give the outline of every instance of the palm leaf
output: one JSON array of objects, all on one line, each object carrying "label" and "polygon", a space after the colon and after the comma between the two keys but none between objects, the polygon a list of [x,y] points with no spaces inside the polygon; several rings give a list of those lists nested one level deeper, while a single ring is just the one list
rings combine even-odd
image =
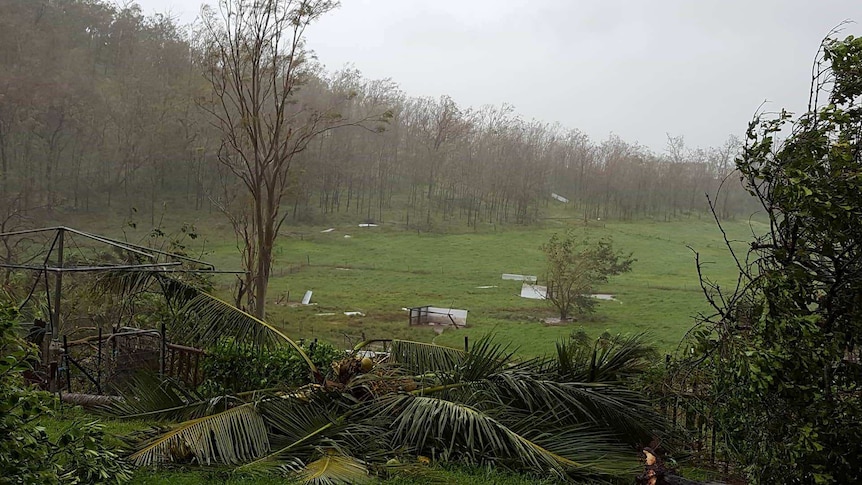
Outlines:
[{"label": "palm leaf", "polygon": [[619,336],[603,336],[590,343],[582,339],[574,339],[556,344],[556,354],[550,365],[551,369],[561,378],[572,381],[587,382],[616,382],[644,372],[655,361],[657,354],[654,348],[644,342],[646,334],[642,333],[627,337]]},{"label": "palm leaf", "polygon": [[408,445],[418,453],[428,453],[435,449],[450,456],[460,453],[474,463],[491,462],[497,460],[512,460],[538,470],[574,468],[582,467],[579,463],[556,454],[516,433],[490,415],[465,404],[429,397],[403,394],[391,396],[380,403],[379,411],[392,417],[393,438],[399,444]]},{"label": "palm leaf", "polygon": [[458,367],[455,379],[462,381],[470,381],[482,379],[502,371],[509,366],[514,356],[515,352],[509,350],[509,345],[502,345],[493,342],[493,335],[487,335],[475,341],[463,360]]},{"label": "palm leaf", "polygon": [[238,342],[251,342],[256,346],[273,347],[287,344],[294,348],[303,358],[318,381],[322,381],[321,374],[308,356],[299,345],[275,327],[212,295],[204,292],[200,292],[183,306],[182,312],[188,317],[178,321],[172,330],[172,337],[177,341],[188,345],[206,347],[215,345],[224,337],[231,337]]},{"label": "palm leaf", "polygon": [[103,413],[125,419],[164,419],[176,421],[181,421],[202,416],[227,409],[233,401],[242,401],[232,396],[221,396],[206,400],[196,393],[186,389],[179,383],[171,379],[161,379],[156,375],[149,373],[137,373],[125,382],[123,386],[114,387],[116,391],[122,398],[98,409]]},{"label": "palm leaf", "polygon": [[648,401],[639,393],[616,385],[596,383],[560,382],[540,378],[525,372],[506,372],[491,377],[486,381],[462,387],[459,391],[481,394],[486,401],[520,411],[526,416],[541,412],[551,413],[557,421],[556,425],[585,424],[599,425],[633,442],[647,440],[656,431],[664,428],[663,418],[656,413]]},{"label": "palm leaf", "polygon": [[182,423],[148,442],[140,449],[131,455],[130,460],[140,467],[160,463],[178,461],[194,457],[198,463],[208,465],[214,463],[235,464],[257,458],[269,450],[269,442],[265,423],[255,408],[255,403],[248,403],[216,414],[195,419]]},{"label": "palm leaf", "polygon": [[313,485],[343,485],[367,483],[371,481],[366,464],[358,459],[339,453],[330,451],[318,459],[309,463],[297,473],[297,477],[302,483]]},{"label": "palm leaf", "polygon": [[633,477],[641,467],[641,463],[631,451],[631,447],[622,443],[604,429],[587,425],[577,425],[568,427],[560,427],[547,431],[540,431],[533,429],[526,430],[521,434],[538,445],[556,454],[585,464],[585,468],[576,470],[577,474],[584,475],[596,474],[623,477]]},{"label": "palm leaf", "polygon": [[240,472],[252,472],[265,471],[283,465],[285,460],[294,459],[298,455],[309,456],[322,445],[332,445],[332,441],[326,442],[343,427],[344,420],[339,418],[332,393],[322,395],[313,395],[300,399],[291,396],[277,397],[262,400],[259,407],[261,415],[268,425],[274,450],[273,452],[239,468]]},{"label": "palm leaf", "polygon": [[456,349],[427,343],[402,340],[392,340],[389,362],[400,366],[407,372],[414,375],[421,375],[427,373],[452,372],[463,363],[467,356],[466,352]]}]

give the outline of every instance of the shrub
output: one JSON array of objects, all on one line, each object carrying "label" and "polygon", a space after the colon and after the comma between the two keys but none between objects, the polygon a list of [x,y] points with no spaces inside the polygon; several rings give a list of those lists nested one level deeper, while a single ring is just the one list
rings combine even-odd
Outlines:
[{"label": "shrub", "polygon": [[[205,377],[200,389],[204,395],[235,393],[273,387],[297,387],[311,382],[311,375],[308,365],[298,352],[292,348],[283,348],[271,350],[254,348],[251,344],[238,343],[230,339],[225,339],[217,346],[209,351],[203,361],[202,366]],[[302,348],[316,366],[324,373],[330,368],[330,364],[343,356],[343,352],[326,343],[315,342],[301,344]]]}]

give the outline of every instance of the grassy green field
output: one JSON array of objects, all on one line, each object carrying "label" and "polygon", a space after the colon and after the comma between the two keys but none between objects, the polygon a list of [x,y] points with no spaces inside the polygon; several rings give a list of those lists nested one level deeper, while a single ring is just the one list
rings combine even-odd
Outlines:
[{"label": "grassy green field", "polygon": [[[552,350],[554,341],[582,328],[587,334],[648,332],[662,351],[672,352],[699,312],[709,310],[698,282],[693,250],[700,252],[707,276],[727,287],[735,281],[736,268],[712,219],[694,217],[673,222],[638,221],[634,222],[594,221],[586,227],[581,219],[553,219],[536,226],[485,227],[477,231],[464,229],[446,234],[419,232],[389,223],[375,228],[360,228],[355,224],[289,227],[279,239],[268,301],[268,319],[294,338],[320,338],[342,347],[361,338],[406,338],[462,347],[465,335],[472,339],[491,333],[517,347],[522,355],[538,355]],[[500,280],[502,272],[542,276],[544,260],[540,247],[552,234],[571,228],[591,238],[611,236],[618,248],[635,253],[633,272],[614,278],[598,291],[613,294],[619,301],[600,302],[594,315],[563,325],[546,325],[543,320],[556,314],[545,302],[519,298],[521,282]],[[169,230],[183,222],[195,222],[202,237],[192,243],[203,249],[202,258],[216,264],[219,269],[239,269],[239,256],[230,227],[216,214],[200,217],[193,213],[166,219],[164,226]],[[431,328],[409,327],[404,307],[424,305],[468,309],[468,328],[436,334]],[[761,222],[735,221],[726,223],[727,234],[743,248],[753,233],[766,229]],[[81,218],[76,222],[81,229],[117,234],[120,222]],[[226,296],[230,290],[231,277],[223,276],[216,280],[220,292]],[[304,292],[310,289],[314,292],[311,306],[297,305]],[[344,311],[360,311],[366,316],[345,317]],[[139,229],[128,234],[133,240],[145,231]],[[320,232],[332,226],[333,232]]]},{"label": "grassy green field", "polygon": [[[483,227],[478,230],[451,227],[447,233],[419,232],[387,223],[375,228],[358,228],[356,223],[291,227],[280,236],[270,289],[267,319],[295,338],[321,338],[341,347],[349,345],[361,338],[405,338],[461,347],[465,336],[474,339],[490,333],[517,348],[524,357],[551,352],[555,341],[581,329],[590,334],[648,332],[661,351],[673,352],[699,312],[710,311],[698,283],[693,249],[700,253],[706,275],[726,287],[735,281],[736,267],[713,220],[694,218],[672,222],[637,221],[633,222],[593,221],[586,227],[581,219],[550,219],[536,226]],[[619,301],[600,302],[594,315],[563,325],[547,325],[543,319],[555,316],[555,310],[542,301],[519,298],[521,282],[501,280],[501,273],[541,275],[545,264],[540,247],[554,233],[571,229],[591,238],[611,236],[617,247],[637,257],[632,272],[613,279],[598,292],[613,294]],[[190,249],[222,269],[239,269],[239,256],[230,227],[216,214],[204,215],[189,213],[165,218],[163,227],[168,233],[186,222],[195,223],[201,237],[190,242]],[[280,479],[243,479],[218,470],[165,469],[140,471],[134,476],[136,484],[281,483]],[[468,309],[468,328],[435,333],[431,328],[409,327],[404,307],[424,305]],[[147,241],[144,224],[122,236],[122,218],[76,216],[73,220],[55,221],[88,231],[122,237],[138,242]],[[449,483],[535,483],[532,478],[471,469],[438,470],[440,480]],[[764,232],[765,226],[759,222],[735,221],[724,224],[729,236],[741,250],[754,232]],[[119,435],[145,427],[148,423],[107,421],[108,430]],[[214,283],[223,296],[230,294],[231,276],[219,276]],[[296,304],[308,288],[314,291],[313,306]],[[45,421],[49,429],[69,424],[65,419]],[[345,317],[344,311],[361,311],[362,317]],[[423,483],[392,480],[383,483]]]}]

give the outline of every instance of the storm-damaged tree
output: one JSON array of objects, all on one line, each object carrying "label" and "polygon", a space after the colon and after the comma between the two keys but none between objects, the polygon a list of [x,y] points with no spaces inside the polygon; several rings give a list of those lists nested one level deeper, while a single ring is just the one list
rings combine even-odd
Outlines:
[{"label": "storm-damaged tree", "polygon": [[567,320],[573,313],[580,315],[593,312],[596,301],[591,295],[596,285],[606,283],[610,277],[631,271],[631,265],[635,260],[628,254],[615,250],[611,239],[602,239],[594,242],[579,239],[574,232],[570,231],[563,237],[555,233],[546,244],[541,247],[547,258],[547,265],[545,276],[547,287],[547,300],[559,311],[561,320]]},{"label": "storm-damaged tree", "polygon": [[[205,37],[203,63],[212,88],[212,98],[201,102],[223,134],[217,158],[224,168],[228,197],[218,203],[229,218],[236,233],[246,274],[238,301],[260,319],[264,317],[268,282],[273,260],[274,245],[284,220],[281,204],[293,187],[296,178],[291,169],[297,157],[315,137],[336,127],[361,126],[373,121],[384,121],[383,115],[349,119],[341,114],[357,93],[330,92],[321,97],[299,96],[299,88],[309,80],[313,70],[303,39],[306,28],[321,16],[336,7],[337,2],[329,0],[219,0],[217,9],[205,8],[203,18]],[[237,191],[229,186],[239,180]]]},{"label": "storm-damaged tree", "polygon": [[[858,483],[862,477],[862,427],[858,418],[862,410],[860,351],[862,344],[862,158],[862,39],[849,37],[843,41],[828,39],[823,43],[813,69],[811,94],[807,111],[795,119],[783,109],[777,116],[759,115],[749,125],[745,147],[736,164],[746,189],[758,199],[769,225],[751,243],[748,257],[737,259],[740,273],[736,290],[729,292],[704,279],[705,295],[717,311],[689,332],[697,339],[690,362],[709,376],[709,397],[717,429],[732,460],[738,461],[753,483]],[[681,367],[686,375],[692,374],[691,366]]]}]

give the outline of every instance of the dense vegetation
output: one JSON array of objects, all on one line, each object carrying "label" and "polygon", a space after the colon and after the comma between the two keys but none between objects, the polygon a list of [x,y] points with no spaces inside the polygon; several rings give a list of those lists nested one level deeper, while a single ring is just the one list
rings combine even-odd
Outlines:
[{"label": "dense vegetation", "polygon": [[[860,350],[862,332],[859,295],[862,290],[862,235],[859,223],[862,207],[860,175],[862,171],[862,39],[850,37],[843,41],[827,40],[822,46],[808,111],[794,120],[786,111],[773,118],[759,117],[751,123],[743,156],[736,162],[748,189],[760,202],[769,219],[769,231],[752,241],[748,255],[738,260],[740,274],[735,290],[728,291],[706,281],[705,293],[717,312],[695,328],[698,355],[683,367],[688,387],[699,391],[714,413],[717,427],[727,445],[731,457],[742,465],[754,483],[858,483],[862,477],[862,428],[859,418],[862,413]],[[790,135],[784,140],[778,136],[789,123]]]},{"label": "dense vegetation", "polygon": [[[199,25],[190,29],[162,16],[146,18],[133,3],[122,8],[101,0],[66,0],[52,1],[6,0],[0,20],[0,164],[4,219],[39,208],[73,211],[108,211],[124,213],[131,207],[156,219],[165,201],[176,207],[213,210],[235,197],[235,181],[218,161],[221,136],[205,109],[212,109],[212,87],[205,77],[206,58]],[[702,194],[713,190],[730,173],[739,142],[712,149],[687,149],[680,138],[670,138],[667,154],[658,154],[615,137],[596,143],[572,128],[520,118],[509,106],[462,108],[452,98],[412,98],[388,80],[373,81],[350,69],[331,73],[308,62],[296,100],[303,106],[335,108],[344,119],[354,119],[365,113],[391,113],[383,132],[357,127],[334,130],[310,144],[294,161],[284,210],[290,221],[322,221],[342,213],[355,219],[384,219],[426,227],[451,218],[473,225],[491,222],[529,222],[539,217],[551,191],[570,198],[574,217],[667,218],[705,209]],[[719,199],[722,215],[738,214],[743,208],[744,193],[730,183]]]},{"label": "dense vegetation", "polygon": [[0,483],[18,484],[39,483],[49,484],[62,483],[67,484],[126,481],[132,476],[129,464],[119,458],[114,443],[107,442],[102,425],[95,420],[68,422],[57,436],[50,437],[37,420],[53,413],[58,403],[56,396],[32,388],[25,380],[25,372],[32,370],[39,352],[17,334],[18,312],[4,303],[0,309]]}]

